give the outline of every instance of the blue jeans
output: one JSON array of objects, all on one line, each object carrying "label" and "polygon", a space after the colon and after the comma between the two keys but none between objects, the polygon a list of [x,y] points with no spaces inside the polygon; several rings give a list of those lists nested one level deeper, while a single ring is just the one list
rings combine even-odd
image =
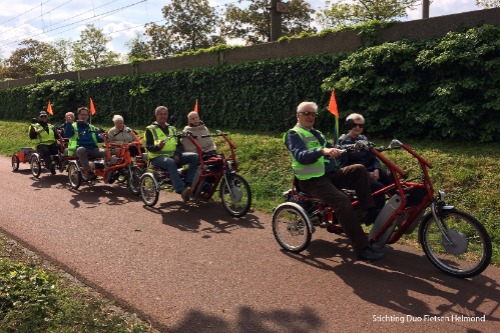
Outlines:
[{"label": "blue jeans", "polygon": [[184,183],[181,179],[179,174],[177,170],[178,166],[181,166],[185,164],[189,164],[185,180],[186,184],[191,184],[194,178],[196,172],[199,165],[199,159],[197,153],[183,153],[180,157],[179,163],[176,163],[174,159],[170,157],[164,155],[158,156],[151,160],[152,165],[162,169],[167,170],[170,176],[174,189],[177,193],[181,193],[184,189],[186,185]]}]

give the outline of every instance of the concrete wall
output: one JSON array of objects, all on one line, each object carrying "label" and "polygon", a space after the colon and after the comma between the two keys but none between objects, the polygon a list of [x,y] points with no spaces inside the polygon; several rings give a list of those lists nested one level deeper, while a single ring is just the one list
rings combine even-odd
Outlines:
[{"label": "concrete wall", "polygon": [[[308,56],[319,54],[354,50],[362,46],[362,40],[357,31],[346,31],[333,34],[297,39],[293,39],[288,42],[275,42],[227,50],[220,53],[209,53],[141,62],[134,67],[130,64],[43,76],[39,80],[43,82],[49,80],[84,80],[94,78],[177,70],[182,68],[207,67],[273,58],[285,57]],[[459,31],[486,23],[494,25],[500,25],[500,8],[488,9],[413,21],[396,23],[378,31],[377,38],[378,43],[394,41],[404,38],[415,40],[426,39],[442,36],[451,31]],[[5,88],[22,86],[37,83],[35,78],[22,79],[0,82],[0,89]]]}]

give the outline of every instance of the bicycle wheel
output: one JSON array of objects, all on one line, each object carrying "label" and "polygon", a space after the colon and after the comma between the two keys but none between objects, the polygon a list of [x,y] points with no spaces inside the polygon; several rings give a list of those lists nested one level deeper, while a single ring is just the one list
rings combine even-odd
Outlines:
[{"label": "bicycle wheel", "polygon": [[141,176],[140,181],[140,189],[141,197],[145,205],[150,207],[154,206],[157,202],[159,198],[159,190],[155,179],[152,173],[146,173]]},{"label": "bicycle wheel", "polygon": [[248,182],[241,176],[237,174],[227,174],[227,183],[225,178],[222,179],[219,193],[224,209],[231,215],[237,217],[243,216],[249,211],[251,204],[251,191]]},{"label": "bicycle wheel", "polygon": [[312,232],[312,227],[307,214],[298,204],[287,202],[278,206],[274,211],[272,217],[272,228],[274,236],[276,240],[282,248],[288,251],[297,253],[302,251],[307,248],[311,240]]},{"label": "bicycle wheel", "polygon": [[140,168],[136,166],[133,166],[129,168],[129,172],[130,174],[128,178],[128,187],[133,194],[135,195],[139,195],[141,194],[140,185],[140,179],[144,171]]},{"label": "bicycle wheel", "polygon": [[77,162],[70,162],[69,166],[68,167],[68,176],[71,187],[76,190],[77,189],[81,186],[82,180],[82,173],[79,166]]},{"label": "bicycle wheel", "polygon": [[447,239],[443,234],[431,214],[426,215],[423,219],[419,231],[419,239],[425,253],[431,262],[439,269],[448,274],[456,277],[467,278],[477,275],[484,271],[491,261],[492,247],[490,238],[486,230],[482,224],[473,217],[463,212],[454,209],[444,210],[440,218],[444,227]]},{"label": "bicycle wheel", "polygon": [[30,159],[30,166],[32,175],[36,178],[39,178],[41,171],[41,165],[40,160],[38,154],[32,154],[31,158]]},{"label": "bicycle wheel", "polygon": [[20,163],[19,158],[16,154],[13,154],[12,157],[12,161],[10,162],[12,162],[11,166],[12,164],[12,169],[13,171],[17,171],[19,168]]}]

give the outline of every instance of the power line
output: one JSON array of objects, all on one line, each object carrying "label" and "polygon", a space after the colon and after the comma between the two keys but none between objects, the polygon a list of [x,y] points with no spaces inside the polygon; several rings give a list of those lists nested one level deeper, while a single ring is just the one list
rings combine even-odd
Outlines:
[{"label": "power line", "polygon": [[17,18],[34,10],[42,6],[42,5],[47,3],[52,0],[48,0],[44,2],[37,6],[32,8],[27,11],[9,19],[5,21],[1,22],[0,21],[0,25],[4,24],[13,20]]}]

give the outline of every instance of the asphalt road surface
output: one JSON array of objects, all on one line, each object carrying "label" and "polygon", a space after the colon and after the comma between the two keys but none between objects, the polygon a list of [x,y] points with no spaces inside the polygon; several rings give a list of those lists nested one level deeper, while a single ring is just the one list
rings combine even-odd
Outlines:
[{"label": "asphalt road surface", "polygon": [[99,183],[92,187],[84,185],[77,191],[70,189],[66,174],[51,176],[45,171],[39,181],[31,176],[28,164],[21,164],[19,171],[11,172],[10,158],[0,157],[0,228],[7,234],[84,282],[150,322],[161,332],[216,332],[257,333],[292,332],[498,332],[500,327],[500,311],[499,268],[490,267],[480,276],[464,280],[445,275],[431,264],[420,249],[397,245],[385,250],[386,256],[382,261],[372,264],[356,262],[346,238],[320,230],[315,233],[309,249],[298,255],[284,253],[273,238],[269,215],[252,211],[242,218],[230,218],[221,205],[214,203],[182,203],[180,196],[163,191],[155,208],[146,208],[139,197],[133,196],[124,186]]}]

